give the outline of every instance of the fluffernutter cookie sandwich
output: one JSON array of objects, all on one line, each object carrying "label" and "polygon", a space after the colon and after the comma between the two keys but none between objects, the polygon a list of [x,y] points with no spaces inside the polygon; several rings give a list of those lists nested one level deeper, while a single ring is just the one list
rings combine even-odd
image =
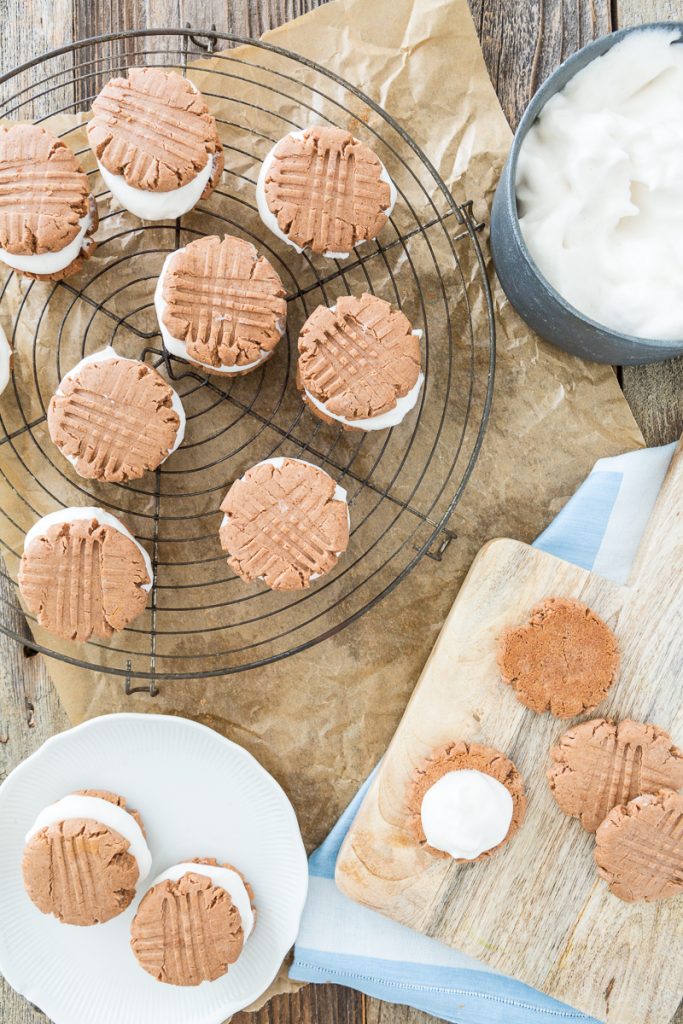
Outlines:
[{"label": "fluffernutter cookie sandwich", "polygon": [[69,507],[48,514],[36,522],[26,535],[18,574],[19,590],[28,610],[36,616],[40,625],[58,637],[82,642],[94,637],[107,640],[116,631],[123,629],[144,610],[154,580],[150,556],[117,517],[97,507]]},{"label": "fluffernutter cookie sandwich", "polygon": [[140,478],[144,473],[155,469],[179,447],[184,437],[186,418],[179,396],[155,369],[138,360],[122,358],[110,346],[83,359],[64,376],[48,408],[48,430],[54,443],[82,477],[109,482],[123,482]]},{"label": "fluffernutter cookie sandwich", "polygon": [[68,146],[46,129],[37,125],[19,123],[0,127],[0,261],[24,276],[41,280],[59,280],[78,272],[95,247],[93,236],[98,226],[98,215],[96,202],[90,191],[87,176]]},{"label": "fluffernutter cookie sandwich", "polygon": [[396,189],[383,164],[372,150],[349,132],[340,128],[315,126],[288,134],[273,147],[263,162],[257,182],[256,195],[259,214],[264,224],[278,237],[300,253],[306,249],[330,258],[344,259],[356,245],[374,239],[386,225],[396,202]]},{"label": "fluffernutter cookie sandwich", "polygon": [[179,217],[188,212],[203,198],[207,198],[218,183],[223,169],[223,152],[215,122],[201,94],[192,83],[177,72],[150,67],[138,67],[129,69],[127,77],[111,79],[93,102],[93,116],[87,127],[89,143],[95,154],[104,184],[124,208],[141,219],[154,221]]},{"label": "fluffernutter cookie sandwich", "polygon": [[228,565],[245,581],[261,581],[274,590],[294,590],[308,588],[312,582],[331,571],[348,545],[350,522],[346,493],[324,470],[300,459],[278,457],[265,460],[252,467],[232,485],[220,507],[224,515],[220,529],[221,546],[228,554]]},{"label": "fluffernutter cookie sandwich", "polygon": [[329,423],[339,423],[347,430],[377,431],[399,425],[417,404],[424,382],[421,366],[421,331],[414,329],[405,315],[382,298],[364,292],[360,297],[342,295],[332,307],[318,306],[301,328],[298,344],[297,384],[304,402],[315,416]]},{"label": "fluffernutter cookie sandwich", "polygon": [[30,899],[42,913],[52,915],[65,924],[87,926],[103,923],[121,914],[132,902],[138,886],[148,876],[152,861],[140,815],[126,806],[125,798],[110,792],[95,790],[84,790],[67,796],[42,810],[27,835],[22,864],[24,886]]},{"label": "fluffernutter cookie sandwich", "polygon": [[232,236],[209,236],[195,240],[166,258],[155,292],[155,307],[165,348],[171,355],[188,361],[207,374],[244,375],[258,368],[272,356],[285,330],[287,310],[283,282],[268,260],[248,241]]},{"label": "fluffernutter cookie sandwich", "polygon": [[239,958],[255,926],[254,893],[242,874],[230,864],[219,864],[213,857],[176,864],[157,877],[141,901],[131,927],[131,948],[140,966],[158,981],[178,986],[193,986],[222,977]]}]

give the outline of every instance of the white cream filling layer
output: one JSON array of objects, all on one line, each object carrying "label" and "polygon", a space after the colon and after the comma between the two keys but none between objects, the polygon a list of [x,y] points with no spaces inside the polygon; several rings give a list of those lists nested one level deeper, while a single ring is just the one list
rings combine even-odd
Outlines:
[{"label": "white cream filling layer", "polygon": [[79,220],[79,232],[73,240],[61,249],[55,252],[27,255],[14,255],[0,248],[0,260],[15,270],[38,274],[51,274],[59,272],[69,266],[80,254],[83,241],[92,224],[92,216],[89,211],[85,216]]},{"label": "white cream filling layer", "polygon": [[513,815],[513,801],[509,790],[491,775],[471,769],[462,769],[446,773],[426,792],[421,805],[421,818],[424,834],[429,845],[458,859],[472,860],[501,843],[507,835]]},{"label": "white cream filling layer", "polygon": [[[62,379],[56,393],[59,397],[63,395],[62,385],[66,379],[76,377],[82,368],[89,364],[115,359],[126,359],[127,357],[119,356],[111,345],[99,351],[85,357],[70,370]],[[175,440],[167,455],[162,460],[163,464],[180,446],[184,438],[186,427],[186,415],[180,397],[169,384],[172,392],[172,407],[179,417],[179,424]],[[77,460],[74,456],[64,455],[72,465],[76,466]],[[137,360],[126,360],[135,362]]]},{"label": "white cream filling layer", "polygon": [[3,328],[0,325],[0,395],[3,393],[9,382],[11,374],[11,366],[12,350]]},{"label": "white cream filling layer", "polygon": [[125,209],[142,220],[156,221],[177,218],[187,213],[197,205],[205,188],[213,175],[215,167],[215,154],[208,159],[204,168],[187,184],[166,192],[157,192],[136,188],[128,184],[123,175],[113,174],[97,161],[99,170],[104,183],[111,193]]},{"label": "white cream filling layer", "polygon": [[[261,350],[261,358],[251,363],[231,366],[215,366],[203,362],[188,354],[186,342],[172,336],[166,327],[163,319],[167,306],[163,298],[163,286],[165,274],[170,261],[174,256],[185,251],[184,247],[168,255],[165,261],[155,289],[154,302],[157,317],[164,345],[169,353],[179,358],[203,367],[215,372],[230,374],[242,373],[256,368],[266,361],[273,355],[273,351]],[[281,337],[285,328],[285,324],[277,324]]]},{"label": "white cream filling layer", "polygon": [[243,880],[237,872],[227,867],[185,862],[173,866],[156,877],[152,885],[156,885],[166,880],[177,881],[188,873],[198,874],[209,878],[213,884],[227,892],[241,917],[245,944],[253,930],[254,924],[254,915],[250,898]]},{"label": "white cream filling layer", "polygon": [[[271,149],[264,159],[257,179],[256,190],[256,198],[258,211],[262,221],[270,231],[300,254],[305,250],[290,239],[280,228],[275,214],[271,211],[266,198],[265,187],[267,177],[274,159],[275,151],[282,140],[281,138]],[[397,189],[383,164],[380,179],[388,184],[390,191],[390,203],[388,208],[384,211],[387,219],[392,215],[397,197]],[[324,257],[332,259],[344,259],[350,256],[350,252],[337,252],[327,251],[323,253]],[[287,134],[294,139],[301,140],[304,136],[304,131],[295,131]],[[362,240],[357,246],[365,244],[368,240]]]},{"label": "white cream filling layer", "polygon": [[101,798],[79,794],[71,794],[42,810],[26,836],[26,843],[44,828],[68,820],[82,819],[93,820],[116,832],[129,842],[129,852],[136,860],[139,873],[138,883],[144,880],[149,873],[152,863],[152,857],[143,833],[137,821],[127,810]]},{"label": "white cream filling layer", "polygon": [[33,540],[45,534],[50,527],[56,524],[95,519],[101,525],[107,525],[117,530],[134,543],[139,550],[144,560],[150,582],[143,585],[142,589],[147,592],[151,590],[153,579],[153,571],[150,557],[144,548],[117,517],[97,507],[69,507],[47,514],[34,524],[25,535],[24,546],[24,552]]}]

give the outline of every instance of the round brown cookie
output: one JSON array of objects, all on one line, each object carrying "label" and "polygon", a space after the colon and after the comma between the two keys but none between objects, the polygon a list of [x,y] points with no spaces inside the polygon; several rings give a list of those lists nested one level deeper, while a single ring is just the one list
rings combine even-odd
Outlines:
[{"label": "round brown cookie", "polygon": [[612,809],[596,831],[595,859],[600,876],[607,881],[610,891],[620,899],[630,902],[642,900],[648,902],[672,897],[683,892],[683,795],[666,789],[656,794],[645,794]]},{"label": "round brown cookie", "polygon": [[82,477],[110,482],[123,482],[139,478],[146,472],[157,468],[174,447],[182,423],[173,403],[175,392],[154,369],[137,360],[118,358],[105,358],[82,365],[64,377],[50,402],[47,420],[51,439]]},{"label": "round brown cookie", "polygon": [[654,793],[663,788],[680,789],[683,785],[683,752],[673,745],[670,735],[656,725],[627,720],[615,723],[601,718],[581,723],[565,733],[551,751],[552,764],[547,774],[552,793],[559,806],[566,814],[578,818],[585,830],[594,832],[614,806],[625,804],[640,794]]},{"label": "round brown cookie", "polygon": [[283,138],[274,149],[262,176],[262,185],[267,208],[288,240],[301,249],[310,248],[314,253],[347,254],[360,242],[375,238],[386,224],[392,201],[391,186],[383,179],[384,167],[371,149],[344,130],[331,127],[311,127],[302,133],[290,134]]},{"label": "round brown cookie", "polygon": [[560,718],[572,717],[594,709],[605,697],[617,674],[620,661],[616,638],[609,628],[590,608],[573,599],[549,598],[533,607],[529,621],[521,626],[505,630],[499,641],[498,661],[503,681],[513,687],[520,702],[537,713],[548,711]]},{"label": "round brown cookie", "polygon": [[290,590],[307,588],[314,577],[328,573],[336,565],[339,555],[346,550],[349,534],[348,506],[331,477],[321,469],[301,460],[285,458],[257,464],[230,488],[221,506],[225,515],[220,531],[221,546],[229,553],[228,564],[245,581],[261,579],[273,590]]},{"label": "round brown cookie", "polygon": [[[43,828],[29,839],[24,849],[22,864],[23,883],[29,898],[42,913],[53,915],[62,923],[81,926],[89,926],[108,921],[126,909],[134,898],[140,870],[135,857],[129,851],[129,842],[116,831],[99,822],[89,819],[70,819]],[[126,809],[145,832],[138,813],[126,807],[125,799],[110,792],[97,790],[83,790],[74,795],[96,797]]]},{"label": "round brown cookie", "polygon": [[[491,776],[507,788],[512,798],[513,806],[512,819],[507,833],[503,841],[470,862],[487,858],[512,838],[523,822],[526,809],[526,799],[523,779],[513,762],[496,749],[479,744],[453,741],[433,751],[418,767],[407,791],[407,829],[414,839],[432,856],[449,859],[451,854],[428,845],[424,832],[421,815],[422,802],[427,791],[447,773],[468,769],[478,771]],[[458,858],[457,863],[466,862]]]},{"label": "round brown cookie", "polygon": [[[194,986],[206,981],[212,981],[224,975],[240,956],[244,943],[244,931],[240,914],[227,891],[216,885],[204,874],[186,872],[178,881],[164,880],[152,886],[141,901],[131,927],[131,948],[141,967],[158,981],[179,986]],[[230,864],[223,865],[241,876],[252,904],[254,892],[239,871]],[[191,863],[219,866],[215,859],[194,859]]]},{"label": "round brown cookie", "polygon": [[387,301],[376,296],[365,293],[359,297],[343,296],[337,300],[335,310],[320,305],[303,324],[298,343],[299,356],[297,382],[304,401],[314,414],[325,420],[330,420],[308,397],[307,392],[324,405],[329,413],[350,420],[366,419],[379,416],[395,408],[398,399],[405,396],[416,385],[420,372],[421,358],[419,337],[414,334],[410,321]]},{"label": "round brown cookie", "polygon": [[223,169],[223,153],[214,118],[209,112],[204,97],[179,73],[158,68],[130,68],[127,78],[114,78],[107,83],[93,103],[93,118],[87,125],[88,140],[99,162],[111,173],[123,177],[130,187],[151,192],[170,192],[191,182],[212,157],[216,158],[213,172],[202,194],[206,199],[218,181]]},{"label": "round brown cookie", "polygon": [[166,265],[162,282],[163,323],[171,336],[184,343],[189,361],[196,360],[202,370],[221,372],[221,367],[243,367],[245,373],[257,368],[249,364],[262,362],[273,353],[285,329],[287,309],[282,281],[268,260],[259,254],[254,246],[246,240],[227,235],[223,237],[209,236],[196,240],[174,254]]},{"label": "round brown cookie", "polygon": [[20,591],[29,611],[37,616],[39,624],[55,635],[70,640],[85,641],[93,637],[108,639],[115,631],[123,629],[144,610],[149,595],[144,588],[151,580],[146,561],[138,544],[113,526],[100,523],[95,515],[91,518],[54,523],[35,535],[26,546],[21,560],[18,577]]},{"label": "round brown cookie", "polygon": [[67,266],[53,273],[34,273],[28,270],[15,270],[28,278],[43,280],[59,280],[79,271],[96,246],[93,236],[98,226],[97,204],[90,192],[87,177],[71,150],[60,140],[45,129],[36,125],[17,123],[0,129],[0,248],[13,256],[28,257],[57,253],[74,241],[81,230],[80,221],[89,214],[91,219],[78,254]]}]

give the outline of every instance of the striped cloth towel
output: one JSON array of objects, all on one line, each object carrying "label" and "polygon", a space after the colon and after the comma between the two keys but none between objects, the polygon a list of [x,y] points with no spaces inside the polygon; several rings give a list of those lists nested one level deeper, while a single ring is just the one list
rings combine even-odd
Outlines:
[{"label": "striped cloth towel", "polygon": [[[330,982],[348,986],[381,1000],[409,1005],[456,1024],[561,1024],[562,1020],[591,1024],[591,1018],[444,945],[350,901],[338,891],[333,880],[337,854],[366,791],[369,779],[319,849],[309,858],[310,887],[290,973],[292,979],[311,982]],[[676,445],[672,445],[599,460],[587,480],[535,543],[536,547],[620,583],[626,582],[640,540]]]}]

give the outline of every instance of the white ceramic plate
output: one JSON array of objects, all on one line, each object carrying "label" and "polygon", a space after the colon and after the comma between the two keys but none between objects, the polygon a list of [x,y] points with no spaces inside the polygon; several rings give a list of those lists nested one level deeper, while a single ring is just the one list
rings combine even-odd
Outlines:
[{"label": "white ceramic plate", "polygon": [[[279,785],[248,752],[208,728],[186,719],[148,714],[121,714],[100,717],[56,736],[15,769],[0,788],[0,969],[11,986],[44,1011],[57,1024],[219,1024],[262,994],[274,978],[297,933],[308,884],[306,856],[293,808]],[[35,909],[22,888],[21,863],[25,835],[41,808],[80,788],[107,789],[122,795],[142,816],[153,858],[152,872],[127,911],[105,924],[82,928],[62,924]],[[253,886],[257,911],[255,928],[235,966],[222,978],[191,989],[158,983],[137,964],[129,945],[129,927],[146,885],[167,866],[195,857],[212,857],[238,866]]]}]

